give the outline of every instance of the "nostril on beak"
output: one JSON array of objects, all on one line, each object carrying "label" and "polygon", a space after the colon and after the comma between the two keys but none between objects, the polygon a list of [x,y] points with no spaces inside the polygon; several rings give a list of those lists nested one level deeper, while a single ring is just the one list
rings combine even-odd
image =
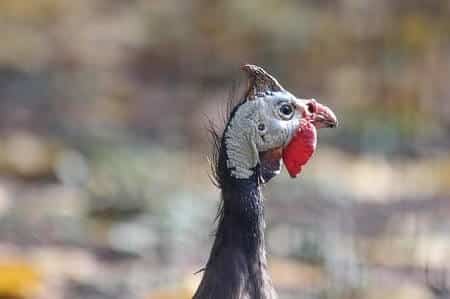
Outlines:
[{"label": "nostril on beak", "polygon": [[307,112],[311,114],[315,112],[315,105],[311,102],[310,102],[306,104],[306,108]]},{"label": "nostril on beak", "polygon": [[307,110],[308,113],[312,114],[317,112],[317,102],[316,100],[312,98],[313,99],[309,99],[306,104]]}]

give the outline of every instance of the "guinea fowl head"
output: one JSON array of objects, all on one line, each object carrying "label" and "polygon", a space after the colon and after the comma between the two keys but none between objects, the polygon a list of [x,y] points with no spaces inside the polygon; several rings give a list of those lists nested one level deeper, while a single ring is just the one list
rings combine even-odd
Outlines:
[{"label": "guinea fowl head", "polygon": [[260,177],[264,183],[280,172],[283,160],[292,178],[296,176],[314,152],[316,144],[316,129],[328,127],[336,127],[337,119],[331,109],[313,99],[304,99],[298,98],[283,88],[277,80],[260,67],[248,64],[241,67],[249,78],[249,84],[243,101],[237,105],[231,115],[222,140],[226,149],[226,167],[229,171],[231,176],[237,179],[249,179],[255,172],[258,166],[260,170]]}]

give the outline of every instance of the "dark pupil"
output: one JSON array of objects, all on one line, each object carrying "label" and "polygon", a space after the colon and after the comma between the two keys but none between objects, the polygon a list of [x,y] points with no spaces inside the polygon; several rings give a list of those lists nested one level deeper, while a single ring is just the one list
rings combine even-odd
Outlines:
[{"label": "dark pupil", "polygon": [[290,115],[292,112],[292,107],[289,105],[283,105],[280,109],[281,113],[283,113],[285,115]]}]

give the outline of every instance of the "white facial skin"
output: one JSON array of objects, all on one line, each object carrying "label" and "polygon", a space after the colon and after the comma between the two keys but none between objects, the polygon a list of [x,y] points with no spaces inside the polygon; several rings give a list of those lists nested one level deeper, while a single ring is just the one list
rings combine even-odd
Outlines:
[{"label": "white facial skin", "polygon": [[232,169],[231,175],[240,179],[245,179],[250,177],[253,173],[252,169],[259,163],[259,153],[279,148],[288,144],[297,129],[304,114],[307,113],[306,104],[308,100],[298,99],[287,91],[280,91],[278,92],[269,92],[256,97],[252,100],[248,100],[238,108],[231,121],[225,134],[225,139],[228,157],[227,166]]}]

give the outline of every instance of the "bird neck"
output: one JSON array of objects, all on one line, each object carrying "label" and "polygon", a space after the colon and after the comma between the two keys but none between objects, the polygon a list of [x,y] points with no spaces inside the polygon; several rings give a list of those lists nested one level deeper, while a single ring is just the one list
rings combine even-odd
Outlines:
[{"label": "bird neck", "polygon": [[214,243],[204,274],[202,281],[193,299],[213,298],[218,299],[232,298],[269,299],[276,298],[267,270],[267,266],[264,242],[264,230],[265,226],[262,195],[257,177],[258,172],[257,168],[254,175],[248,179],[230,179],[226,184],[222,185],[222,205],[219,216],[219,223]]},{"label": "bird neck", "polygon": [[227,184],[222,187],[222,192],[223,204],[217,232],[217,238],[220,238],[223,245],[235,247],[243,252],[249,260],[258,260],[261,256],[265,254],[264,237],[264,230],[265,226],[263,199],[257,177],[258,170],[248,179],[233,179]]}]

